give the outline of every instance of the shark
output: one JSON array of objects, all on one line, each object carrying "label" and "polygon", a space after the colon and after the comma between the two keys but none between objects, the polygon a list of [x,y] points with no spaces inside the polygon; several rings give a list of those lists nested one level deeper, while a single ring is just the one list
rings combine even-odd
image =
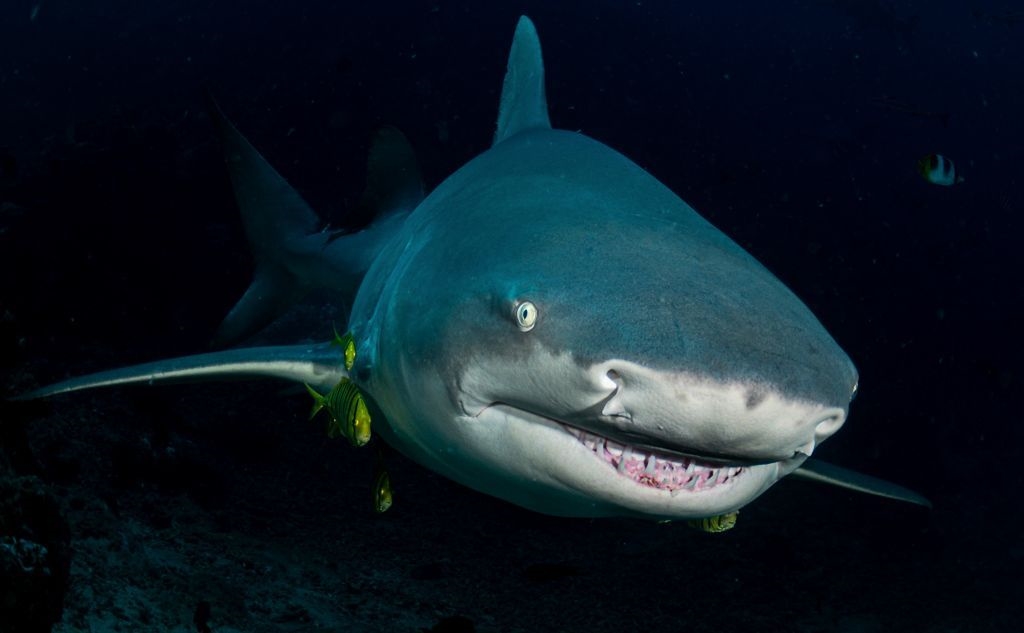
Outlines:
[{"label": "shark", "polygon": [[255,264],[253,283],[222,323],[217,341],[234,344],[265,326],[312,289],[327,292],[347,334],[332,342],[230,348],[71,378],[22,395],[25,400],[114,385],[272,377],[326,392],[343,383],[373,419],[373,435],[418,463],[463,485],[540,513],[571,517],[635,517],[660,520],[716,518],[738,511],[789,474],[910,503],[928,505],[926,498],[901,486],[811,458],[814,449],[844,425],[859,382],[854,364],[803,302],[768,270],[659,181],[624,155],[581,133],[551,127],[540,39],[529,17],[519,18],[510,50],[492,145],[425,194],[413,154],[397,130],[384,129],[371,151],[367,191],[380,211],[373,222],[358,232],[324,232],[316,214],[216,107],[212,109]]}]

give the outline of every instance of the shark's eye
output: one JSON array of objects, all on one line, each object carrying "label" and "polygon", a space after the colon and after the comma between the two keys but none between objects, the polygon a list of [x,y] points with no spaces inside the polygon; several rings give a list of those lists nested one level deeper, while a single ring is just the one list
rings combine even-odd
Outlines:
[{"label": "shark's eye", "polygon": [[524,332],[530,331],[535,326],[537,318],[537,308],[531,301],[518,301],[514,307],[514,318],[519,329]]}]

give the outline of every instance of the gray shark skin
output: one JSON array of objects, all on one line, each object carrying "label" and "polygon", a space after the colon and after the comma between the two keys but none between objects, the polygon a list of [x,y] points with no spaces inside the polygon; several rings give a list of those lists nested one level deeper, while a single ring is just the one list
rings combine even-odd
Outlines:
[{"label": "gray shark skin", "polygon": [[371,408],[374,433],[415,461],[471,488],[536,511],[560,516],[686,519],[721,515],[742,508],[788,473],[926,506],[924,498],[899,486],[808,459],[815,447],[843,426],[859,379],[853,364],[806,306],[766,269],[657,180],[621,154],[582,134],[552,129],[548,119],[540,44],[533,23],[524,16],[515,31],[492,147],[451,175],[424,199],[409,160],[376,160],[392,177],[375,178],[385,212],[367,231],[330,239],[315,230],[315,214],[228,122],[219,119],[229,168],[258,266],[253,285],[225,321],[221,338],[234,341],[274,316],[305,287],[330,287],[357,345],[355,365],[346,372],[339,349],[325,344],[236,349],[118,369],[59,383],[22,396],[34,398],[99,386],[251,376],[280,377],[328,390],[346,376],[360,388]]}]

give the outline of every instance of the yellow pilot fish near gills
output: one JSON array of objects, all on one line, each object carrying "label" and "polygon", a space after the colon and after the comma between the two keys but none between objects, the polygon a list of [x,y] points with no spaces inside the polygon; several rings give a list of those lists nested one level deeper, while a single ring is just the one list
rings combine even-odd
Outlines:
[{"label": "yellow pilot fish near gills", "polygon": [[738,515],[738,511],[726,514],[694,520],[687,521],[689,526],[702,531],[710,533],[719,533],[727,531],[735,527]]},{"label": "yellow pilot fish near gills", "polygon": [[315,402],[310,414],[310,419],[316,416],[322,409],[326,409],[330,419],[327,430],[329,438],[334,438],[343,434],[353,446],[360,447],[368,443],[371,437],[371,419],[363,397],[356,385],[347,377],[341,379],[331,391],[325,396],[317,392],[314,388],[307,384],[305,386]]}]

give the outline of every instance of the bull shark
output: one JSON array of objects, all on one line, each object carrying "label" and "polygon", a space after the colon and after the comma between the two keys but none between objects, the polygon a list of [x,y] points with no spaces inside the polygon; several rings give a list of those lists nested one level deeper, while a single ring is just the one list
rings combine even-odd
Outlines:
[{"label": "bull shark", "polygon": [[346,322],[350,351],[329,343],[230,349],[116,369],[60,382],[21,396],[39,398],[95,387],[272,376],[327,391],[344,380],[358,389],[372,417],[374,434],[416,462],[461,484],[537,512],[572,517],[626,516],[664,520],[715,517],[738,511],[789,473],[924,506],[928,500],[900,486],[807,458],[845,423],[859,380],[853,363],[806,306],[775,276],[650,174],[616,151],[580,133],[553,129],[548,116],[540,42],[533,23],[524,15],[517,24],[504,80],[493,144],[425,196],[412,155],[395,130],[384,132],[371,154],[370,187],[382,212],[366,229],[345,235],[323,232],[315,213],[218,110],[213,110],[256,265],[253,283],[221,325],[219,341],[236,341],[259,329],[310,289],[327,289]]}]

